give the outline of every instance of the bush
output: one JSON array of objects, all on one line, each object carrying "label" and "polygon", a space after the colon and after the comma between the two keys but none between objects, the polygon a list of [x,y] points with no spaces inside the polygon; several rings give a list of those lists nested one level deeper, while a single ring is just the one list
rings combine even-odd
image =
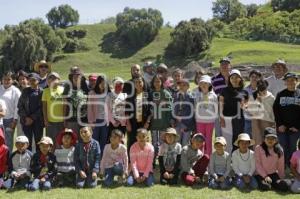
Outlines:
[{"label": "bush", "polygon": [[61,37],[59,37],[53,29],[46,24],[40,19],[35,19],[22,22],[17,26],[13,26],[9,27],[9,34],[7,38],[3,43],[1,48],[2,62],[2,66],[8,68],[12,70],[17,70],[21,69],[26,70],[30,70],[35,62],[44,59],[51,60],[53,54],[58,51],[62,48],[62,42]]},{"label": "bush", "polygon": [[173,54],[175,54],[183,56],[188,56],[197,54],[206,50],[209,48],[211,39],[209,36],[207,28],[208,28],[206,24],[202,19],[195,18],[188,21],[182,21],[176,26],[174,30],[171,34],[171,38],[172,40],[169,46],[169,48]]},{"label": "bush", "polygon": [[116,18],[117,35],[125,42],[130,46],[135,48],[140,47],[152,41],[158,33],[159,30],[163,24],[163,19],[160,11],[151,8],[147,9],[135,9],[125,8],[123,12],[118,14]]},{"label": "bush", "polygon": [[87,31],[85,30],[70,30],[72,31],[67,31],[66,34],[67,37],[70,38],[74,39],[75,38],[81,39],[85,37],[87,33]]}]

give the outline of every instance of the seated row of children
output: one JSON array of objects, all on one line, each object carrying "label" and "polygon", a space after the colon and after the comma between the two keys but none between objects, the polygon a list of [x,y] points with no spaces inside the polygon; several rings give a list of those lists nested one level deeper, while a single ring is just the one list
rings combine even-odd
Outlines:
[{"label": "seated row of children", "polygon": [[[79,188],[88,187],[96,187],[98,174],[103,177],[105,186],[111,186],[114,182],[114,177],[118,176],[119,183],[125,183],[129,186],[136,184],[145,184],[150,187],[154,184],[153,161],[155,161],[154,154],[154,149],[148,138],[148,133],[146,129],[137,129],[137,142],[131,146],[128,159],[127,148],[122,144],[123,134],[120,130],[113,130],[110,139],[110,143],[105,146],[101,161],[99,143],[92,138],[92,131],[88,126],[80,129],[80,140],[77,144],[77,135],[70,129],[66,129],[58,135],[56,142],[59,147],[55,147],[50,137],[43,137],[38,144],[39,150],[33,155],[27,148],[29,143],[26,136],[18,136],[15,143],[16,149],[8,158],[8,151],[4,141],[3,131],[0,131],[0,159],[1,163],[0,174],[0,186],[10,189],[17,187],[25,187],[32,192],[39,189],[48,190],[53,186],[60,187],[71,186],[75,185]],[[290,189],[296,193],[300,193],[300,150],[295,151],[289,164],[294,177],[292,185],[285,180],[284,157],[282,149],[278,143],[276,131],[272,128],[266,128],[264,135],[264,142],[256,147],[254,152],[250,148],[255,142],[246,134],[240,134],[234,144],[238,147],[231,155],[226,151],[226,141],[224,137],[217,137],[214,144],[215,150],[210,157],[202,152],[205,141],[205,137],[200,133],[195,134],[191,137],[190,144],[182,148],[177,141],[178,135],[175,129],[167,128],[163,135],[163,143],[160,147],[158,157],[160,169],[160,183],[172,185],[177,184],[180,178],[185,185],[190,186],[200,183],[208,183],[208,187],[215,189],[229,189],[234,185],[239,189],[247,188],[266,190],[274,189],[280,191],[286,191]],[[8,170],[9,176],[4,180],[5,170]],[[300,149],[300,141],[297,148]]]}]

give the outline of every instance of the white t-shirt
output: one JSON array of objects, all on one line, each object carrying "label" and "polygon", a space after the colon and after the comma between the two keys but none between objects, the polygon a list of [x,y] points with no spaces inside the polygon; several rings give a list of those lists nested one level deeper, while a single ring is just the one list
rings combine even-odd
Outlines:
[{"label": "white t-shirt", "polygon": [[[2,110],[5,114],[6,110],[6,106],[5,102],[1,99],[0,100],[0,110],[2,113]],[[0,125],[3,125],[3,119],[4,118],[0,117]]]}]

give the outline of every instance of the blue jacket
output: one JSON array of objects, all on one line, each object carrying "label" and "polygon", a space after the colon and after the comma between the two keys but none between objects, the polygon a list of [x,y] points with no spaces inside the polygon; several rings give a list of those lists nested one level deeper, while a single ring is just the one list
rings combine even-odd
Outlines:
[{"label": "blue jacket", "polygon": [[[43,166],[41,163],[40,158],[41,154],[42,153],[38,152],[34,154],[31,161],[31,171],[35,179],[36,178],[40,178],[45,177],[46,180],[53,180],[53,179],[56,175],[57,171],[56,170],[56,156],[52,153],[49,152],[47,156],[47,161],[46,165]],[[42,170],[45,169],[46,167],[46,173],[45,175],[41,175]]]},{"label": "blue jacket", "polygon": [[[85,151],[84,146],[85,145],[82,141],[77,144],[75,148],[74,157],[75,168],[76,172],[83,171],[87,172],[85,173],[90,173],[94,172],[98,173],[100,169],[100,147],[98,141],[92,139],[90,143],[89,150],[87,151]],[[84,161],[87,159],[87,162]]]},{"label": "blue jacket", "polygon": [[[191,94],[187,93],[183,94],[183,98],[181,101],[180,97],[179,92],[177,92],[174,97],[173,106],[173,116],[175,117],[173,121],[175,124],[176,126],[176,117],[185,117],[181,121],[186,127],[189,131],[193,131],[195,128],[194,108],[194,100]],[[182,104],[180,103],[183,102]]]}]

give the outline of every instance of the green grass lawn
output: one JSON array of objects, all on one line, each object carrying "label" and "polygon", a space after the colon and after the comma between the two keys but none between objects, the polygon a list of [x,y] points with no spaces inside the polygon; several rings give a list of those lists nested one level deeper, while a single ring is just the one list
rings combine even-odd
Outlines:
[{"label": "green grass lawn", "polygon": [[189,199],[220,199],[241,199],[239,198],[248,199],[258,199],[262,198],[267,199],[275,199],[284,197],[285,198],[294,199],[299,198],[299,195],[289,193],[285,194],[279,193],[273,192],[275,191],[261,192],[256,190],[251,192],[241,192],[235,188],[229,191],[212,190],[207,188],[198,187],[194,187],[176,186],[171,187],[167,186],[156,185],[150,188],[144,187],[125,187],[103,188],[100,186],[94,189],[85,189],[79,190],[68,188],[54,189],[50,191],[46,192],[28,192],[24,190],[11,193],[7,193],[4,191],[0,191],[0,198],[7,199],[28,199],[39,199],[43,198],[60,199],[75,199],[79,198],[96,199],[102,198],[111,199],[115,198],[122,199],[133,199],[150,198],[173,199],[180,199],[184,198]]},{"label": "green grass lawn", "polygon": [[[135,63],[142,64],[147,60],[155,60],[156,56],[165,54],[165,49],[170,41],[171,28],[162,28],[156,38],[149,44],[137,50],[133,50],[129,48],[119,49],[115,46],[114,41],[107,38],[115,32],[116,26],[109,24],[96,24],[94,25],[80,25],[69,28],[66,30],[77,29],[83,29],[87,30],[87,36],[82,40],[86,44],[89,50],[88,51],[72,53],[59,53],[55,55],[57,57],[57,61],[53,63],[54,69],[55,70],[62,74],[63,78],[66,78],[70,67],[75,65],[79,66],[83,69],[84,73],[89,74],[94,72],[99,73],[104,73],[110,77],[120,76],[126,79],[128,79],[130,75],[130,66]],[[264,64],[269,65],[275,60],[279,58],[283,58],[291,64],[300,64],[300,45],[295,45],[276,43],[261,41],[244,41],[222,38],[217,38],[213,40],[210,50],[209,50],[204,58],[209,61],[214,61],[216,67],[218,64],[218,60],[222,57],[230,53],[233,58],[233,65],[252,63],[255,64]],[[187,60],[176,58],[166,58],[166,61],[179,66],[183,63],[187,63]],[[190,62],[194,58],[189,58]],[[105,43],[104,47],[100,44]],[[175,63],[178,59],[178,64]]]}]

